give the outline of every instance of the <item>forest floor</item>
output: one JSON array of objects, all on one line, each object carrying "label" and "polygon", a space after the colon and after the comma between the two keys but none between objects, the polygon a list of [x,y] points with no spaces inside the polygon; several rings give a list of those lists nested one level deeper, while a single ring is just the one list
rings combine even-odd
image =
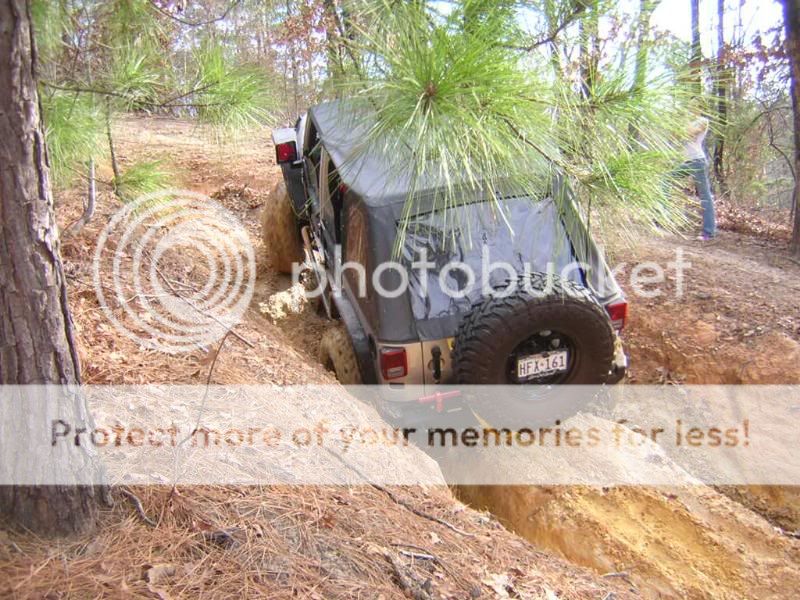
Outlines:
[{"label": "forest floor", "polygon": [[[158,528],[149,527],[123,499],[103,515],[103,528],[97,536],[55,544],[0,530],[0,593],[18,597],[245,597],[284,597],[559,598],[688,597],[692,598],[793,597],[800,574],[800,540],[786,534],[800,529],[800,493],[791,488],[585,488],[504,488],[496,494],[462,492],[462,499],[497,516],[465,507],[443,486],[395,489],[394,496],[368,486],[351,488],[182,488],[171,496],[167,487],[135,488],[145,512],[159,519]],[[631,303],[626,343],[632,359],[628,383],[800,383],[800,265],[788,256],[782,243],[724,230],[714,243],[703,244],[669,235],[637,239],[634,244],[614,239],[606,241],[611,264],[649,260],[667,265],[679,247],[690,264],[680,298],[674,293],[678,282],[669,274],[661,296],[643,300],[630,293],[626,268],[619,271]],[[62,241],[70,304],[76,323],[85,383],[205,383],[210,363],[214,363],[213,383],[334,383],[333,377],[317,361],[318,342],[330,322],[296,303],[285,279],[260,268],[255,296],[242,324],[236,329],[254,348],[232,341],[216,356],[214,351],[169,355],[146,349],[116,333],[105,320],[92,287],[91,259],[99,232],[120,204],[104,190],[94,220],[81,232]],[[242,144],[219,150],[188,122],[158,118],[128,118],[116,131],[122,163],[141,158],[166,158],[176,167],[181,186],[213,197],[242,220],[258,247],[259,209],[279,177],[267,131]],[[80,215],[82,191],[77,186],[57,193],[57,214],[62,227]],[[244,542],[232,545],[208,543],[207,531],[235,530]],[[448,521],[455,530],[420,514]],[[111,179],[105,165],[98,176]]]}]

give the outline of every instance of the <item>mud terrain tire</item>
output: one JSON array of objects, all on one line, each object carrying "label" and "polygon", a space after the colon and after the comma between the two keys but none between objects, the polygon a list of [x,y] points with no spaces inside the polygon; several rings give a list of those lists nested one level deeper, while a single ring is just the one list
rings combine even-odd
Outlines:
[{"label": "mud terrain tire", "polygon": [[264,254],[268,264],[279,273],[291,274],[293,262],[302,262],[303,255],[296,217],[289,197],[284,182],[280,181],[270,193],[265,202],[262,212],[262,238],[264,249]]},{"label": "mud terrain tire", "polygon": [[319,360],[327,369],[333,371],[341,384],[345,385],[353,385],[362,383],[356,355],[349,336],[344,326],[340,325],[325,332],[320,343]]},{"label": "mud terrain tire", "polygon": [[[525,277],[521,276],[515,293],[503,298],[489,296],[471,310],[459,326],[454,343],[454,365],[456,381],[462,384],[512,384],[509,366],[510,357],[534,334],[541,331],[557,331],[570,341],[572,346],[569,369],[557,384],[601,384],[607,381],[613,357],[615,336],[605,311],[585,287],[553,276],[552,288],[545,294],[529,294],[525,288]],[[529,290],[546,290],[546,274],[535,273],[530,275]]]}]

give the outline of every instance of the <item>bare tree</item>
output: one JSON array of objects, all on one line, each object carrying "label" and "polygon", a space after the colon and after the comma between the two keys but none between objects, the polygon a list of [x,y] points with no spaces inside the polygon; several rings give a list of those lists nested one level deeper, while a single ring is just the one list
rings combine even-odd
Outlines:
[{"label": "bare tree", "polygon": [[702,82],[702,52],[700,36],[699,15],[699,0],[690,0],[691,10],[691,24],[692,34],[690,63],[692,84],[694,88],[694,92],[699,98],[702,94],[703,89]]},{"label": "bare tree", "polygon": [[[791,92],[793,112],[794,132],[794,173],[800,173],[800,0],[784,0],[784,22],[786,34],[787,51],[791,67]],[[794,224],[791,244],[790,248],[793,254],[800,256],[800,178],[796,178],[795,186],[793,194],[793,204]]]},{"label": "bare tree", "polygon": [[[29,1],[24,0],[0,0],[0,115],[0,267],[0,384],[12,385],[45,384],[77,385],[80,381],[80,370],[71,317],[67,304],[66,284],[59,251],[59,241],[49,181],[45,146],[40,119],[35,68],[36,56]],[[0,489],[0,512],[17,524],[40,533],[65,534],[87,530],[94,525],[98,499],[104,489],[85,485],[9,485],[6,479]],[[13,432],[23,440],[29,429],[33,440],[38,416],[30,406],[7,406],[5,401],[0,414],[5,432]],[[37,448],[10,450],[11,441],[4,439],[3,463],[0,467],[5,479],[9,472],[9,461],[25,462],[33,467]],[[72,415],[77,423],[86,421],[86,407],[79,396],[47,412]],[[75,474],[91,461],[80,465],[59,464],[58,468]],[[56,393],[51,401],[59,401]]]},{"label": "bare tree", "polygon": [[599,75],[600,47],[599,26],[599,15],[600,11],[599,0],[589,0],[586,4],[588,8],[587,17],[579,22],[581,30],[580,63],[582,87],[584,96],[588,98],[592,96],[594,86],[597,82]]},{"label": "bare tree", "polygon": [[650,46],[648,37],[650,26],[650,21],[652,14],[658,5],[659,0],[640,0],[639,16],[637,26],[637,46],[633,89],[638,90],[642,89],[646,83],[648,64],[649,46]]},{"label": "bare tree", "polygon": [[718,0],[717,5],[717,59],[714,94],[716,98],[716,109],[718,121],[718,130],[713,159],[714,171],[717,180],[724,194],[726,187],[724,165],[725,139],[725,128],[727,124],[728,94],[728,76],[724,26],[725,0]]}]

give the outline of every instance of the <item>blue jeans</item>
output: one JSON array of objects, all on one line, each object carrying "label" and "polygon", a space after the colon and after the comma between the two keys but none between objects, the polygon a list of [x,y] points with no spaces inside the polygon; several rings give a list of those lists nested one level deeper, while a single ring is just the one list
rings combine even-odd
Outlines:
[{"label": "blue jeans", "polygon": [[679,169],[680,174],[688,176],[690,175],[693,179],[697,193],[700,199],[703,216],[703,234],[709,237],[713,237],[716,233],[716,223],[714,202],[709,179],[707,162],[703,159],[695,159],[683,163]]}]

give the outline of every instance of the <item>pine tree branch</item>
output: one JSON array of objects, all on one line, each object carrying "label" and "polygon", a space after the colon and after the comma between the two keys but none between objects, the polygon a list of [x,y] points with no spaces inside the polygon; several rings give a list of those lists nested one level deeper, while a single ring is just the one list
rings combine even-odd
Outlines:
[{"label": "pine tree branch", "polygon": [[199,27],[215,23],[224,20],[243,0],[234,0],[223,13],[216,17],[203,21],[189,21],[181,18],[163,9],[154,2],[149,3],[151,7],[161,14],[177,22],[190,27]]},{"label": "pine tree branch", "polygon": [[586,5],[581,3],[574,6],[572,11],[564,17],[564,19],[544,37],[536,40],[525,46],[513,45],[502,45],[505,49],[516,50],[526,52],[530,52],[543,45],[554,43],[559,34],[565,29],[579,18],[585,11]]},{"label": "pine tree branch", "polygon": [[[212,84],[206,84],[193,89],[179,94],[159,102],[142,99],[134,99],[137,104],[153,109],[174,108],[206,108],[223,105],[220,103],[201,103],[185,102],[179,103],[175,101],[206,90],[214,86]],[[57,90],[78,93],[96,94],[102,96],[118,98],[126,100],[134,100],[129,95],[111,90],[106,90],[98,88],[87,87],[79,85],[73,86],[65,86],[56,84],[42,80],[39,82],[46,87]]]}]

